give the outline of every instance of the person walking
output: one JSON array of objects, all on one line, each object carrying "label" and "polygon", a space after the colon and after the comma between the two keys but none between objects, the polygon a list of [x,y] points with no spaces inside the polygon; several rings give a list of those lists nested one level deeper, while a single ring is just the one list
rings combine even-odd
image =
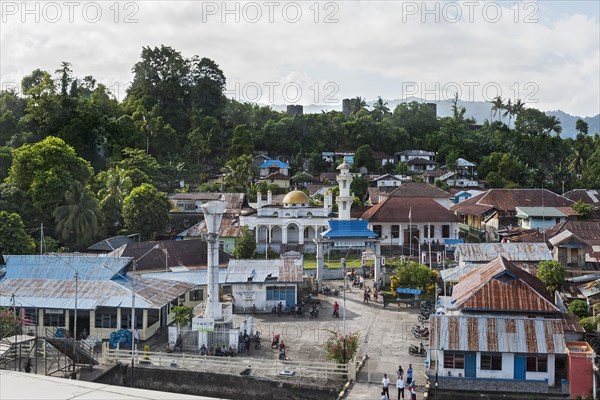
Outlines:
[{"label": "person walking", "polygon": [[413,371],[412,364],[409,364],[409,366],[407,370],[406,371],[406,383],[410,385],[412,383],[413,379]]},{"label": "person walking", "polygon": [[412,385],[411,387],[410,385],[410,400],[415,400],[417,399],[416,394],[416,386]]},{"label": "person walking", "polygon": [[397,380],[396,385],[398,392],[398,400],[406,398],[404,396],[404,394],[405,384],[403,378],[401,377],[400,376]]},{"label": "person walking", "polygon": [[332,316],[339,317],[339,304],[335,300],[333,307],[333,312]]},{"label": "person walking", "polygon": [[369,303],[368,302],[368,296],[366,288],[364,291],[363,298],[363,302]]},{"label": "person walking", "polygon": [[382,390],[388,397],[389,399],[389,387],[390,381],[386,373],[384,376],[382,380]]}]

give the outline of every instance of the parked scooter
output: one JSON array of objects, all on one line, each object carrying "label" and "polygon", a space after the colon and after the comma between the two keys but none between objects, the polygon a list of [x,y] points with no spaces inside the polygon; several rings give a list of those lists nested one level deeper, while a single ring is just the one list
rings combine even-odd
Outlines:
[{"label": "parked scooter", "polygon": [[260,349],[261,346],[260,333],[259,331],[256,331],[254,335],[251,338],[251,342],[252,340],[255,344],[255,349]]},{"label": "parked scooter", "polygon": [[330,295],[331,293],[331,289],[327,286],[323,286],[322,291],[324,295]]},{"label": "parked scooter", "polygon": [[409,350],[409,354],[412,355],[419,355],[423,357],[426,357],[427,355],[427,350],[424,348],[423,343],[422,341],[420,344],[420,347],[415,345],[410,345]]},{"label": "parked scooter", "polygon": [[411,332],[415,337],[415,338],[419,338],[428,339],[429,337],[429,329],[426,327],[422,327],[417,325],[413,325]]},{"label": "parked scooter", "polygon": [[279,354],[279,360],[287,360],[286,353],[286,352],[285,348],[281,348],[283,349],[280,349]]},{"label": "parked scooter", "polygon": [[303,315],[303,308],[302,303],[299,303],[295,305],[294,310],[294,317],[302,317]]},{"label": "parked scooter", "polygon": [[431,313],[429,312],[425,312],[421,311],[418,316],[418,320],[421,322],[423,322],[427,320],[429,320]]},{"label": "parked scooter", "polygon": [[312,304],[309,314],[309,318],[318,318],[319,311],[317,306],[316,304]]}]

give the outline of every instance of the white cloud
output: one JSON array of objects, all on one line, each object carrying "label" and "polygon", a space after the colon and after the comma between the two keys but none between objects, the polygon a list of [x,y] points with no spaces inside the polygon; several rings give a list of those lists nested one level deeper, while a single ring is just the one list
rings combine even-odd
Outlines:
[{"label": "white cloud", "polygon": [[[285,102],[281,89],[286,83],[297,82],[302,90],[301,104],[321,103],[335,88],[324,89],[328,81],[338,86],[335,98],[362,96],[370,100],[379,95],[390,99],[403,97],[403,85],[414,81],[421,92],[458,83],[468,101],[468,82],[479,83],[474,92],[476,101],[482,99],[482,86],[498,83],[504,97],[529,97],[543,110],[560,108],[576,115],[596,115],[600,108],[600,36],[597,5],[590,8],[588,4],[560,2],[560,7],[533,2],[509,3],[480,2],[473,10],[473,22],[468,21],[468,9],[465,3],[427,2],[428,11],[437,6],[437,13],[426,14],[422,2],[282,2],[272,10],[273,23],[269,22],[269,7],[266,2],[244,3],[227,2],[230,11],[238,4],[237,13],[227,14],[222,7],[223,2],[119,2],[119,15],[111,2],[97,2],[103,14],[98,22],[90,24],[76,8],[72,24],[65,13],[58,23],[49,23],[40,9],[40,23],[20,10],[4,9],[0,36],[0,76],[3,83],[16,82],[36,68],[54,71],[62,61],[70,61],[77,76],[93,75],[97,80],[111,86],[118,82],[121,87],[132,79],[131,68],[138,60],[143,46],[170,45],[187,57],[194,55],[211,58],[220,65],[227,77],[229,90],[257,83],[263,91],[263,101],[268,100],[268,88],[264,82],[278,82],[276,103]],[[489,22],[499,8],[503,17],[496,23]],[[525,86],[531,81],[540,89],[536,94]],[[296,16],[297,8],[303,12],[297,23],[287,22]],[[538,23],[523,23],[526,16],[537,18]],[[138,23],[123,23],[126,16],[137,19]],[[323,23],[326,16],[339,21],[335,23]],[[81,10],[86,6],[91,10],[90,2],[80,2]],[[7,3],[19,6],[20,2],[2,2],[5,8]],[[458,8],[462,12],[459,19],[454,13]]]}]

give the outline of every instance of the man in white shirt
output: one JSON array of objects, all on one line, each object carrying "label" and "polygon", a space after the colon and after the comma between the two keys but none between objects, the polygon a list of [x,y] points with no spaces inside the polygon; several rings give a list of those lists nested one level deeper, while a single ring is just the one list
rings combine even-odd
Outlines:
[{"label": "man in white shirt", "polygon": [[396,386],[398,390],[398,400],[406,398],[404,396],[404,392],[405,386],[403,378],[399,377],[396,383]]},{"label": "man in white shirt", "polygon": [[389,399],[389,387],[390,381],[387,375],[388,374],[384,374],[384,378],[382,380],[382,392],[386,394],[388,397]]}]

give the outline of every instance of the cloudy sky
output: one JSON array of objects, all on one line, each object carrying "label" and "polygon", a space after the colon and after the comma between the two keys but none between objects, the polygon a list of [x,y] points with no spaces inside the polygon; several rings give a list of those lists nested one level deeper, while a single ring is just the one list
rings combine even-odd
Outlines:
[{"label": "cloudy sky", "polygon": [[71,1],[29,2],[0,0],[0,77],[3,88],[11,87],[37,67],[54,73],[62,61],[70,62],[77,78],[90,75],[110,87],[120,99],[132,77],[131,68],[139,59],[142,47],[168,45],[189,57],[196,55],[213,59],[227,76],[227,95],[242,101],[282,104],[335,104],[348,97],[396,99],[414,96],[432,101],[450,99],[457,91],[463,101],[488,100],[500,94],[503,98],[521,98],[528,104],[544,110],[561,110],[583,117],[600,113],[600,3],[596,1],[472,1],[462,2],[432,1],[258,1],[254,2],[218,1]]}]

